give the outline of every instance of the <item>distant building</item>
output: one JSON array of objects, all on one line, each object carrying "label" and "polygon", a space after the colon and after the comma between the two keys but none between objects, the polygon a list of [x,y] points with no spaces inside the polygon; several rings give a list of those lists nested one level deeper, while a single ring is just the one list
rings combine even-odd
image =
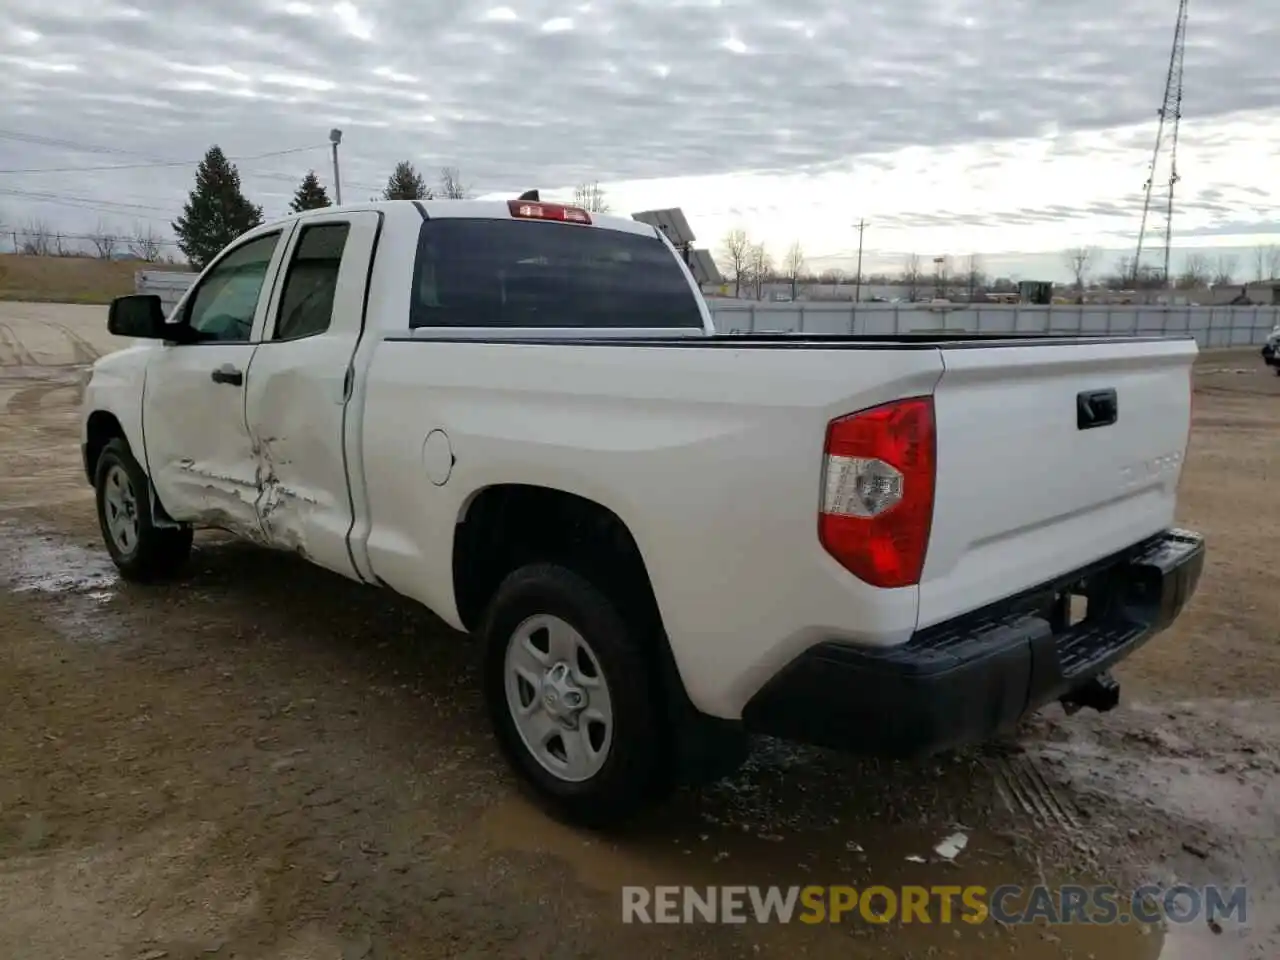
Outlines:
[{"label": "distant building", "polygon": [[1219,285],[1209,288],[1206,292],[1206,298],[1202,302],[1213,305],[1229,305],[1235,303],[1246,305],[1280,305],[1280,279],[1260,282],[1225,285]]}]

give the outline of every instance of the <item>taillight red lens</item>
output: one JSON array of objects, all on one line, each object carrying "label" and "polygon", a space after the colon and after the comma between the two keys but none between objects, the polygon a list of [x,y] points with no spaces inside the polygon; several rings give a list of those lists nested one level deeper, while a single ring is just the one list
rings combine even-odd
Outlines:
[{"label": "taillight red lens", "polygon": [[515,200],[509,200],[508,204],[511,215],[516,218],[562,222],[580,223],[590,225],[591,221],[590,214],[584,209],[562,204]]},{"label": "taillight red lens", "polygon": [[855,576],[871,585],[888,588],[919,584],[925,558],[933,511],[936,467],[935,419],[932,397],[916,397],[889,403],[832,421],[827,427],[823,496],[819,520],[819,539],[825,549]]}]

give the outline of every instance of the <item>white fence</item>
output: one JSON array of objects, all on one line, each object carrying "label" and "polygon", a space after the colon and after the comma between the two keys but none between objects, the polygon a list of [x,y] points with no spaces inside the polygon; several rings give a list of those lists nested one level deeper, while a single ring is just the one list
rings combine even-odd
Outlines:
[{"label": "white fence", "polygon": [[1280,306],[1201,307],[1145,305],[933,305],[785,303],[749,302],[712,298],[709,302],[718,330],[725,333],[780,332],[875,335],[944,331],[953,332],[1093,335],[1194,335],[1201,347],[1220,347],[1262,345],[1271,329],[1280,323]]},{"label": "white fence", "polygon": [[198,274],[191,272],[165,271],[138,271],[135,275],[135,292],[141,294],[154,294],[159,295],[166,315],[176,306],[180,298],[195,280]]},{"label": "white fence", "polygon": [[[1259,346],[1280,320],[1280,306],[1201,307],[1145,305],[916,305],[801,302],[775,303],[710,298],[708,302],[718,330],[725,333],[780,332],[879,335],[938,331],[992,333],[1114,335],[1194,335],[1201,347]],[[190,272],[140,271],[136,276],[136,292],[158,294],[168,314],[197,275]]]}]

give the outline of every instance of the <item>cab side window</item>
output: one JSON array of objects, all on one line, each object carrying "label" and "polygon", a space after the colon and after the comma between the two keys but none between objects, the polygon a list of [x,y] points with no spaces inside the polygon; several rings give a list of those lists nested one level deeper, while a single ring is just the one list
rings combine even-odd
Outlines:
[{"label": "cab side window", "polygon": [[186,324],[199,335],[201,341],[247,342],[250,337],[257,305],[274,250],[280,238],[279,232],[255,238],[232,251],[212,269],[195,292],[186,311]]},{"label": "cab side window", "polygon": [[349,223],[326,223],[302,227],[286,273],[272,340],[293,340],[323,333],[330,327],[342,257],[350,229]]}]

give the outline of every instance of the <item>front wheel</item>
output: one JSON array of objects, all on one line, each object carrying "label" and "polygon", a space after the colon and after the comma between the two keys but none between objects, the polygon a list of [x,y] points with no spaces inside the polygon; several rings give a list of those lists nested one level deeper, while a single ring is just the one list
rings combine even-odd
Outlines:
[{"label": "front wheel", "polygon": [[612,601],[586,579],[568,569],[550,564],[534,564],[515,571],[500,585],[485,617],[485,696],[499,745],[510,763],[535,792],[537,799],[557,817],[585,826],[602,827],[622,820],[659,798],[669,781],[658,720],[658,695],[651,662]]},{"label": "front wheel", "polygon": [[95,469],[95,488],[98,516],[104,541],[113,561],[125,579],[146,582],[170,576],[179,570],[187,559],[192,545],[193,533],[190,527],[156,527],[151,512],[147,477],[123,439],[113,439],[107,443],[99,457]]}]

